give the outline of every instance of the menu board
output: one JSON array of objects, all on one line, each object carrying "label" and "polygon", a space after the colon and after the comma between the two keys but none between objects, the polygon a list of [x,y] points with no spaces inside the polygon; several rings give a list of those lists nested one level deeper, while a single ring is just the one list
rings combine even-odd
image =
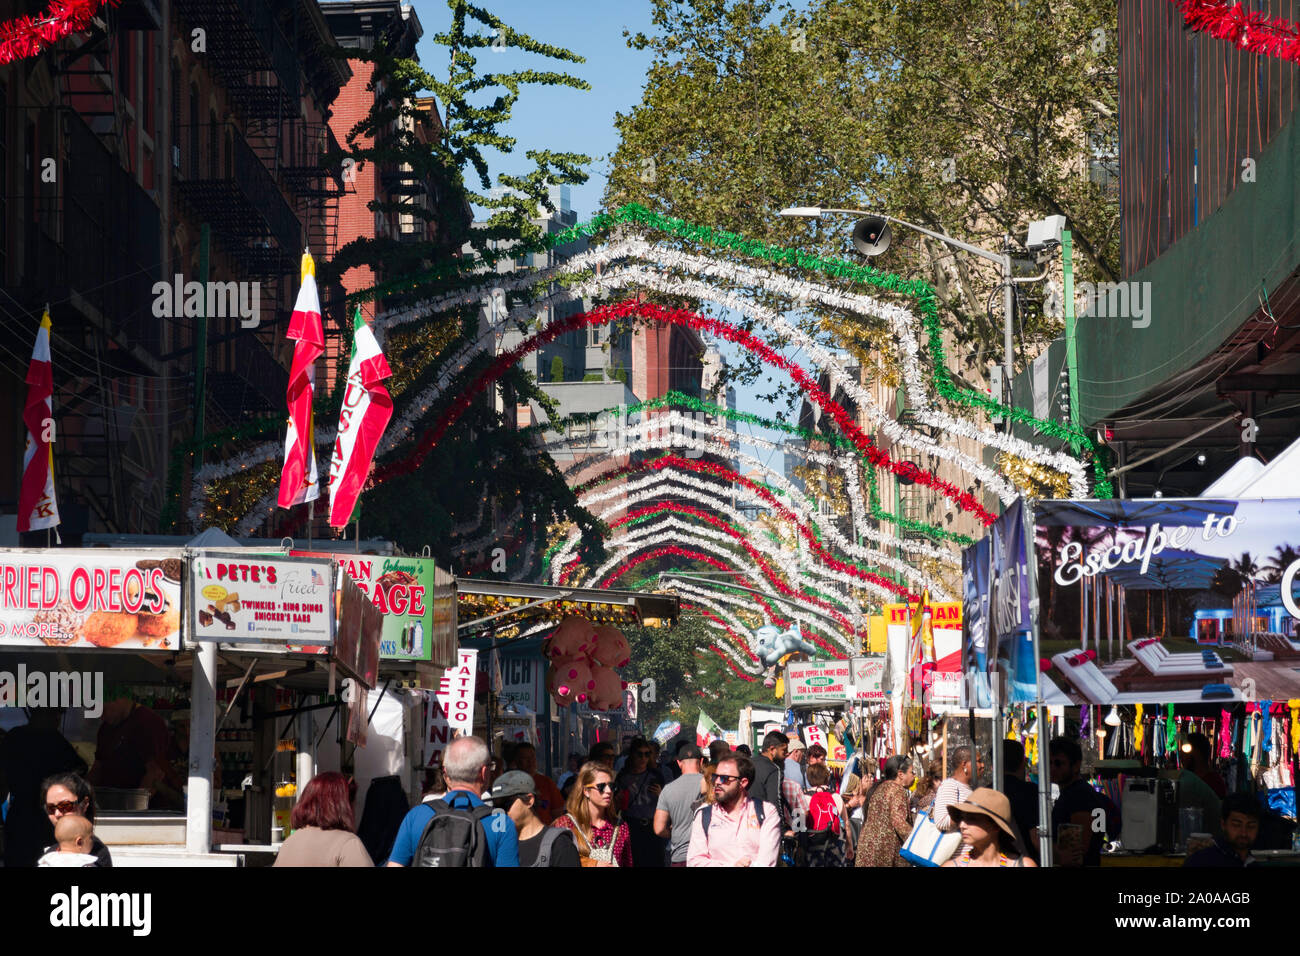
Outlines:
[{"label": "menu board", "polygon": [[331,645],[334,638],[335,604],[334,568],[329,561],[239,553],[206,552],[195,558],[190,584],[193,633],[196,640],[210,640],[233,644],[267,642],[286,644]]},{"label": "menu board", "polygon": [[805,704],[840,703],[846,699],[851,677],[850,663],[846,660],[831,661],[793,662],[788,665],[784,677],[788,706]]},{"label": "menu board", "polygon": [[174,651],[180,648],[181,597],[184,563],[179,552],[63,548],[36,550],[0,550],[0,647],[15,647],[141,651]]}]

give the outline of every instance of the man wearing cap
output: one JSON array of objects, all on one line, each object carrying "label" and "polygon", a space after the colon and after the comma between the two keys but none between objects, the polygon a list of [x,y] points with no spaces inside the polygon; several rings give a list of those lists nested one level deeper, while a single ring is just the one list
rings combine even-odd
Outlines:
[{"label": "man wearing cap", "polygon": [[696,744],[685,740],[677,749],[676,761],[680,769],[680,776],[664,787],[659,794],[653,821],[655,835],[669,841],[670,867],[686,867],[694,811],[701,800],[701,784],[703,780],[701,769],[702,752]]},{"label": "man wearing cap", "polygon": [[792,782],[801,791],[806,788],[806,781],[802,761],[807,753],[803,741],[795,734],[790,740],[784,764],[784,777],[786,782]]},{"label": "man wearing cap", "polygon": [[497,810],[505,810],[517,828],[519,865],[523,867],[565,867],[576,868],[580,866],[579,856],[570,829],[547,826],[535,811],[536,785],[532,776],[523,770],[511,770],[496,779],[490,791],[489,800]]}]

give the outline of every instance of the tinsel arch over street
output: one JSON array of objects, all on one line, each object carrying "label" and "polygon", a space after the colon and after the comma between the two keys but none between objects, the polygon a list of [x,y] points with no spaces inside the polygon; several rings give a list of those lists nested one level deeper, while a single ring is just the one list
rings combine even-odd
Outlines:
[{"label": "tinsel arch over street", "polygon": [[[851,652],[868,613],[885,602],[952,594],[960,534],[887,512],[879,497],[879,478],[886,475],[928,488],[985,526],[996,518],[975,488],[1005,504],[1019,495],[1110,497],[1098,451],[1085,433],[956,385],[949,374],[934,290],[926,284],[852,263],[773,246],[629,205],[543,239],[537,249],[557,249],[585,239],[588,248],[548,268],[485,275],[490,263],[454,263],[366,290],[368,296],[413,289],[435,278],[455,290],[376,316],[380,337],[410,325],[467,315],[487,299],[506,302],[439,354],[433,374],[395,396],[396,413],[378,448],[372,486],[415,471],[475,400],[521,359],[568,332],[612,323],[687,326],[703,336],[730,343],[788,381],[821,415],[824,427],[814,434],[746,410],[721,409],[702,399],[671,393],[608,416],[612,449],[568,474],[580,505],[608,521],[607,562],[590,568],[575,557],[577,531],[562,526],[548,542],[515,539],[526,560],[514,577],[548,574],[553,583],[613,586],[632,570],[666,558],[685,558],[745,581],[746,594],[662,573],[660,585],[686,596],[717,635],[713,647],[737,674],[750,679],[761,670],[752,655],[758,621],[793,628],[829,655]],[[230,530],[246,535],[275,519],[274,463],[283,450],[271,423],[256,423],[237,437],[268,439],[195,469],[187,515],[194,527],[213,520],[213,501],[229,499],[232,486],[248,485],[234,514],[221,514]],[[903,423],[848,371],[811,328],[829,314],[880,330],[912,414]],[[847,506],[843,529],[780,473],[738,450],[740,443],[763,447],[765,438],[740,438],[722,419],[766,426],[807,440],[783,445],[842,488]],[[467,556],[496,542],[484,504],[475,515],[458,515],[452,545]],[[976,418],[981,413],[1010,419],[1066,446],[1060,451],[995,429]],[[946,463],[968,488],[915,463],[923,455]],[[499,351],[500,336],[511,327],[527,331],[520,344]],[[333,429],[318,427],[317,443],[326,456],[334,440]],[[673,309],[644,300],[645,295],[698,306]],[[189,446],[172,462],[175,473],[199,446]],[[743,324],[709,314],[709,308],[746,317]],[[791,346],[807,356],[807,367],[789,358]],[[994,467],[971,446],[994,450]],[[576,315],[549,307],[585,304]],[[689,507],[666,503],[665,497],[690,500]],[[748,475],[721,463],[745,463]],[[853,412],[834,399],[848,396]],[[292,534],[294,520],[276,530]]]}]

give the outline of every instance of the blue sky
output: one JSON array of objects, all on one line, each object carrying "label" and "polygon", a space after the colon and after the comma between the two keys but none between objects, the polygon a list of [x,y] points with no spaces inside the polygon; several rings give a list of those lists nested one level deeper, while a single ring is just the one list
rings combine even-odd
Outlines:
[{"label": "blue sky", "polygon": [[[479,65],[482,70],[561,69],[588,81],[592,88],[588,92],[562,87],[523,87],[506,132],[518,140],[512,154],[488,153],[487,157],[494,177],[500,173],[524,174],[533,166],[524,153],[531,148],[584,153],[592,157],[589,182],[571,188],[571,205],[581,222],[599,211],[609,168],[609,157],[619,145],[614,114],[628,111],[641,101],[651,52],[630,50],[622,33],[652,32],[649,0],[615,0],[599,3],[557,2],[550,0],[489,0],[481,4],[512,27],[544,43],[564,47],[586,58],[583,64],[559,64],[534,55],[511,50],[479,52]],[[413,4],[425,32],[417,53],[427,71],[440,74],[447,69],[447,51],[429,39],[449,25],[449,12],[443,0],[420,0]],[[757,396],[774,391],[774,382],[761,380],[752,385],[737,385],[737,408],[773,418],[777,409]],[[780,454],[753,448],[749,452],[778,473],[782,466]],[[738,364],[735,347],[723,342],[720,350],[732,365]],[[783,434],[754,428],[751,432],[778,442]],[[808,356],[792,352],[791,357],[808,368]],[[740,436],[751,433],[750,425],[739,425]]]}]

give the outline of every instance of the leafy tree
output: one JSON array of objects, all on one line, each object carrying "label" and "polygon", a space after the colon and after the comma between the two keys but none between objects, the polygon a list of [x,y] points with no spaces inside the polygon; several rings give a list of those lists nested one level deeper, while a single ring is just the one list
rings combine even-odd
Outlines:
[{"label": "leafy tree", "polygon": [[554,356],[552,360],[550,373],[552,383],[564,382],[564,365],[561,356]]},{"label": "leafy tree", "polygon": [[[654,31],[627,37],[630,46],[655,53],[641,103],[615,119],[622,139],[613,157],[606,204],[637,201],[668,214],[820,253],[856,255],[847,244],[848,220],[782,221],[775,213],[788,204],[875,209],[991,249],[1001,249],[1003,233],[1022,234],[1029,221],[1047,214],[1066,214],[1074,237],[1077,279],[1119,279],[1117,202],[1087,175],[1093,148],[1108,149],[1118,139],[1114,4],[1105,0],[911,0],[887,5],[876,0],[813,0],[804,11],[774,0],[652,0]],[[968,365],[1001,352],[1002,321],[989,307],[996,280],[972,258],[899,226],[891,248],[872,265],[931,280]],[[1024,337],[1046,340],[1060,323],[1033,306],[1022,313]],[[823,325],[866,353],[881,342],[878,329]]]}]

